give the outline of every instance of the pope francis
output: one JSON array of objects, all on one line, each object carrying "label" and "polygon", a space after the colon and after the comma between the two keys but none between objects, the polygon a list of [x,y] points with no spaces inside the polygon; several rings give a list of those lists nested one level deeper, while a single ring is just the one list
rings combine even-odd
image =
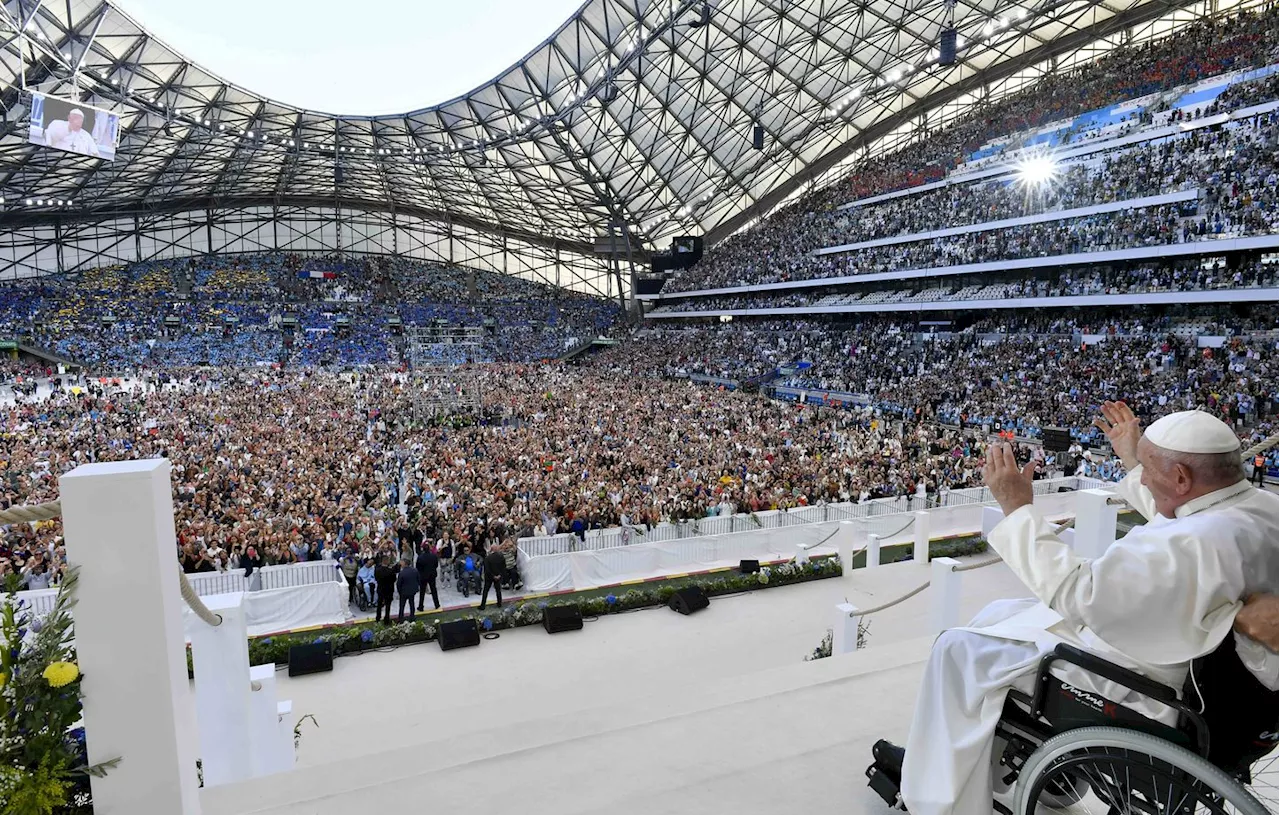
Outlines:
[{"label": "pope francis", "polygon": [[[972,815],[992,812],[993,788],[992,758],[996,725],[1011,686],[1030,692],[1040,657],[1065,641],[1176,688],[1182,687],[1190,661],[1211,652],[1230,634],[1237,615],[1249,596],[1276,594],[1280,503],[1276,495],[1251,488],[1241,464],[1239,440],[1231,429],[1208,413],[1189,411],[1167,415],[1142,432],[1137,418],[1123,402],[1108,403],[1096,425],[1104,431],[1129,472],[1116,491],[1148,519],[1094,560],[1079,557],[1034,510],[1030,467],[1020,470],[1009,445],[997,444],[989,450],[983,477],[1006,515],[988,541],[1036,597],[988,605],[967,627],[945,631],[935,642],[921,685],[904,754],[884,741],[876,746],[878,765],[901,765],[901,798],[912,815]],[[1071,666],[1053,670],[1061,679],[1172,724],[1171,710]],[[1255,641],[1236,634],[1237,650],[1245,664],[1268,686],[1275,689],[1276,655]]]}]

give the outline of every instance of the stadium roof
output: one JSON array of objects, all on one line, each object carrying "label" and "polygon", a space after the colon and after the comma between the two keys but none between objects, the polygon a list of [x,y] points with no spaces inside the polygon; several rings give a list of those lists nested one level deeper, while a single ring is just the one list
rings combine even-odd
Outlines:
[{"label": "stadium roof", "polygon": [[[808,180],[924,112],[1053,56],[1180,7],[1176,0],[957,0],[953,11],[961,42],[957,66],[940,67],[935,50],[947,9],[943,0],[590,0],[539,47],[494,80],[459,98],[397,116],[345,116],[293,108],[226,82],[177,53],[111,4],[89,0],[4,0],[0,20],[0,85],[5,121],[0,139],[0,194],[7,198],[0,225],[37,224],[46,219],[221,206],[342,206],[412,214],[582,251],[614,221],[624,221],[650,240],[688,233],[721,237],[772,207]],[[115,161],[103,162],[29,145],[26,139],[27,90],[65,96],[122,113],[122,139]],[[72,202],[55,212],[20,206],[28,198]],[[751,149],[752,126],[766,128],[766,150]],[[383,77],[369,64],[370,81],[412,81],[411,77]]]}]

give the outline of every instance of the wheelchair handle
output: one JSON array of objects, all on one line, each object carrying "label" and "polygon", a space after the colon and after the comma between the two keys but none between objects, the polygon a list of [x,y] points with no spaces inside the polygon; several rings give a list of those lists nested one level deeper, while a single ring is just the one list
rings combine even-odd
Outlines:
[{"label": "wheelchair handle", "polygon": [[1055,661],[1068,662],[1152,699],[1175,710],[1189,721],[1194,730],[1197,749],[1201,756],[1207,756],[1209,749],[1209,729],[1202,716],[1178,699],[1176,691],[1170,687],[1066,643],[1058,643],[1053,652],[1041,657],[1036,685],[1031,705],[1031,716],[1038,718],[1043,715],[1049,690],[1050,668]]}]

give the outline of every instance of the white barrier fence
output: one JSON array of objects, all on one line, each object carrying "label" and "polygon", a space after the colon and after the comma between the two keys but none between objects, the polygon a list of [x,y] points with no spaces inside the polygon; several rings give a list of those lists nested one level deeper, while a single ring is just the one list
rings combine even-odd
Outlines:
[{"label": "white barrier fence", "polygon": [[[911,512],[963,506],[980,506],[994,502],[989,489],[981,487],[951,491],[938,496],[924,497],[917,496],[877,499],[861,503],[841,502],[790,509],[708,517],[672,523],[661,523],[647,531],[637,527],[587,531],[581,540],[573,534],[520,538],[517,543],[522,554],[531,558],[605,549],[642,543],[656,543],[701,537],[848,520],[868,521],[872,527],[868,531],[885,537],[898,523],[910,523]],[[1034,485],[1035,495],[1053,494],[1064,488],[1071,490],[1105,487],[1107,482],[1081,477],[1037,480]]]},{"label": "white barrier fence", "polygon": [[[311,562],[261,567],[257,572],[261,577],[261,590],[268,590],[307,586],[330,582],[345,583],[337,561],[315,561]],[[205,596],[250,591],[250,582],[242,570],[226,572],[190,573],[187,578],[198,595]],[[35,616],[43,617],[52,611],[58,590],[51,588],[18,592],[17,597],[27,603]]]},{"label": "white barrier fence", "polygon": [[[635,536],[630,545],[601,546],[604,539],[587,536],[587,545],[570,535],[539,539],[539,554],[531,554],[522,538],[518,555],[523,582],[530,591],[580,590],[627,581],[737,564],[743,558],[773,559],[790,558],[818,542],[829,541],[828,546],[876,547],[877,559],[882,547],[913,544],[914,551],[927,552],[928,539],[979,533],[983,530],[983,513],[988,504],[975,501],[914,511],[896,510],[893,503],[847,505],[853,509],[865,509],[864,517],[808,521],[804,518],[830,518],[832,510],[847,511],[839,504],[807,508],[803,511],[756,513],[751,529],[717,534],[692,534],[664,539],[659,535]],[[1037,482],[1035,505],[1046,517],[1055,518],[1073,515],[1079,494],[1077,478]],[[666,525],[665,529],[693,531],[693,524]],[[710,520],[730,522],[745,516],[729,516]],[[844,532],[842,542],[831,538],[838,528]],[[1071,492],[1058,492],[1059,487],[1072,487]],[[848,557],[844,568],[852,568]],[[663,533],[663,525],[653,531]]]}]

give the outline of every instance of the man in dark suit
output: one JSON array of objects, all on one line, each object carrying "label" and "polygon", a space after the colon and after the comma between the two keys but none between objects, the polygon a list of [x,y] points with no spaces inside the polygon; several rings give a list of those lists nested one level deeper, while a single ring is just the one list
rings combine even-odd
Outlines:
[{"label": "man in dark suit", "polygon": [[439,564],[439,559],[433,548],[433,544],[426,544],[421,549],[415,564],[420,583],[417,611],[424,611],[424,601],[426,592],[430,590],[435,610],[440,608],[437,586],[437,575]]},{"label": "man in dark suit", "polygon": [[408,605],[410,622],[415,619],[414,598],[420,591],[420,583],[419,574],[407,556],[401,560],[396,583],[396,588],[400,599],[398,617],[398,622],[404,622],[406,602]]},{"label": "man in dark suit", "polygon": [[387,624],[391,624],[391,608],[392,598],[396,584],[396,570],[386,564],[384,556],[379,555],[374,572],[374,577],[377,589],[377,609],[374,622],[383,621]]},{"label": "man in dark suit", "polygon": [[484,559],[485,574],[484,579],[484,586],[481,603],[479,607],[482,611],[485,608],[490,586],[496,591],[497,605],[500,609],[502,605],[502,597],[501,582],[505,574],[505,558],[497,545],[491,547]]}]

